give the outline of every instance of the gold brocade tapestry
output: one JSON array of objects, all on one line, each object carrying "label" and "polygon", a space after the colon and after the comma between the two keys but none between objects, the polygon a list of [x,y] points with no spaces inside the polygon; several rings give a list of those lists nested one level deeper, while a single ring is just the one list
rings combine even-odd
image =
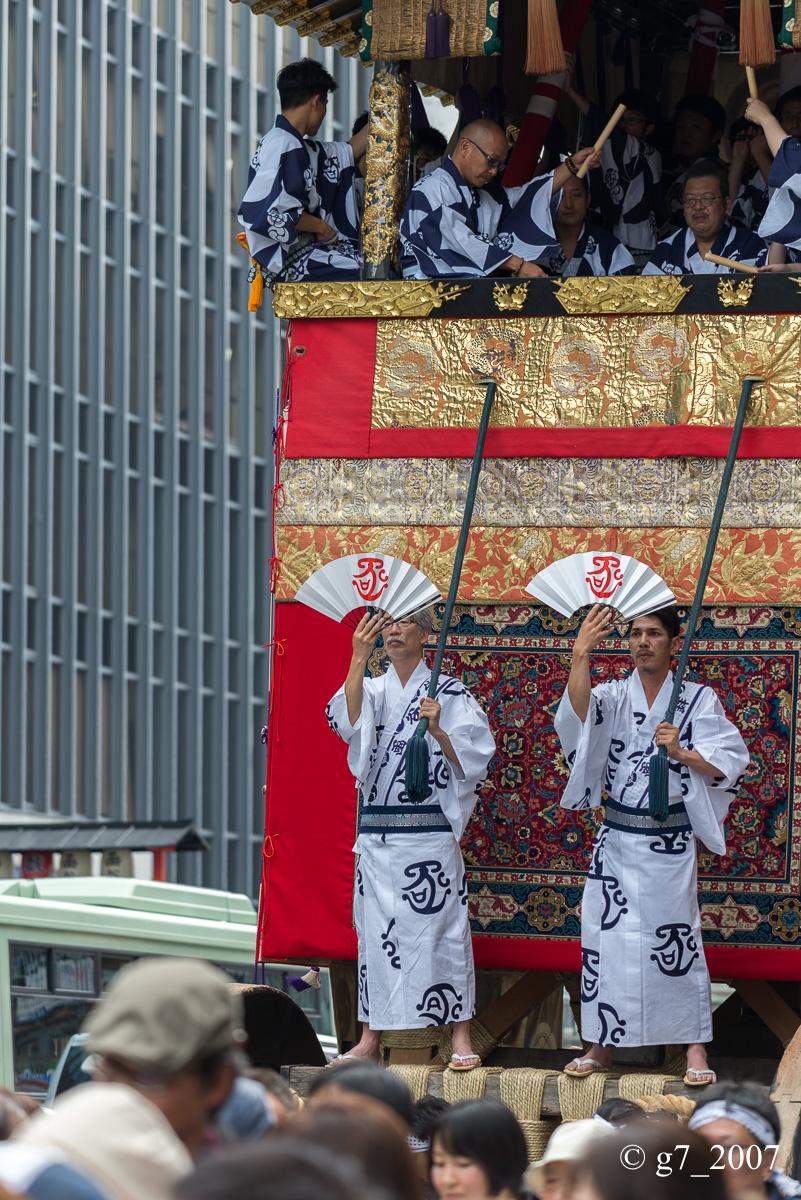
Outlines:
[{"label": "gold brocade tapestry", "polygon": [[[545,566],[572,553],[605,550],[637,557],[660,574],[682,604],[692,600],[707,541],[706,529],[586,528],[491,528],[476,525],[470,531],[459,590],[460,601],[486,604],[529,602],[524,586]],[[316,569],[336,558],[357,552],[385,553],[402,558],[422,570],[444,594],[448,591],[459,534],[459,527],[403,526],[283,526],[276,527],[277,554],[281,561],[276,594],[278,600],[289,600]],[[801,583],[801,532],[781,529],[723,529],[720,534],[705,597],[706,604],[797,603]]]},{"label": "gold brocade tapestry", "polygon": [[372,403],[373,429],[413,427],[445,428],[476,427],[484,394],[476,385],[477,378],[490,374],[498,384],[492,424],[501,427],[634,427],[653,424],[725,425],[732,422],[744,376],[764,378],[767,385],[754,390],[749,425],[797,426],[801,390],[801,314],[728,314],[709,317],[667,314],[656,317],[573,316],[532,318],[378,321]]}]

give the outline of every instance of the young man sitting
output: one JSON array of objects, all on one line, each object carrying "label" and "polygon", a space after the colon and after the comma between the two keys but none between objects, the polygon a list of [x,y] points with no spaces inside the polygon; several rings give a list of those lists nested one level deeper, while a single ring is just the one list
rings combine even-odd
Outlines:
[{"label": "young man sitting", "polygon": [[591,199],[586,178],[573,177],[563,185],[553,225],[560,248],[555,255],[539,261],[539,265],[551,275],[560,275],[565,278],[575,276],[610,276],[636,273],[634,261],[628,250],[614,235],[586,221]]}]

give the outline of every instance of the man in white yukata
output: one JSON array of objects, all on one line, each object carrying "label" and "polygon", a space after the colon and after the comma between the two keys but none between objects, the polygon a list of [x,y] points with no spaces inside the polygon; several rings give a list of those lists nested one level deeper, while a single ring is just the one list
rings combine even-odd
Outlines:
[{"label": "man in white yukata", "polygon": [[496,178],[504,168],[509,148],[504,130],[495,122],[483,119],[468,124],[460,134],[452,154],[430,174],[417,181],[411,192],[400,225],[403,278],[485,277],[500,271],[523,278],[545,275],[535,260],[559,251],[553,222],[550,202],[564,184],[575,175],[586,157],[600,162],[592,147],[583,149],[553,172],[516,188],[504,189]]},{"label": "man in white yukata", "polygon": [[[382,615],[363,618],[354,632],[352,661],[345,683],[326,707],[330,726],[348,745],[348,763],[359,787],[361,810],[355,851],[357,858],[353,911],[358,940],[358,1013],[363,1036],[346,1057],[378,1059],[381,1030],[452,1024],[453,1068],[466,1070],[481,1064],[471,1047],[469,1024],[475,1008],[474,966],[468,914],[467,882],[459,842],[475,805],[496,746],[483,710],[460,681],[441,675],[434,700],[427,697],[431,673],[423,658],[423,648],[433,625],[430,609],[395,623]],[[427,717],[431,794],[422,804],[411,804],[405,791],[405,751],[421,717]],[[380,633],[391,665],[383,677],[365,678],[366,666]]]},{"label": "man in white yukata", "polygon": [[[596,840],[582,900],[581,1033],[590,1050],[567,1065],[568,1074],[583,1075],[610,1068],[613,1047],[687,1043],[686,1084],[697,1086],[716,1082],[708,1066],[705,1045],[712,1037],[710,980],[703,952],[697,890],[696,836],[713,853],[725,855],[724,819],[750,760],[742,738],[710,688],[684,680],[677,706],[675,726],[664,720],[674,680],[669,663],[681,644],[679,618],[673,607],[633,620],[628,641],[635,669],[630,676],[591,687],[590,656],[611,630],[609,609],[593,606],[575,638],[568,684],[554,721],[571,773],[560,805],[572,810],[605,804],[604,822]],[[669,813],[662,822],[648,815],[649,758],[663,745],[669,761]]]},{"label": "man in white yukata", "polygon": [[589,276],[599,277],[635,274],[634,258],[615,235],[587,221],[590,204],[589,187],[585,178],[572,178],[563,185],[554,219],[554,226],[559,246],[557,254],[539,262],[549,275],[562,277]]},{"label": "man in white yukata", "polygon": [[347,142],[323,143],[312,140],[321,127],[327,112],[328,94],[336,90],[337,82],[319,63],[307,58],[281,69],[276,82],[282,108],[273,128],[260,142],[250,166],[247,189],[237,215],[246,232],[251,256],[274,280],[329,280],[358,278],[360,261],[360,225],[355,184],[358,174],[356,163],[366,154],[367,124]]},{"label": "man in white yukata", "polygon": [[680,230],[657,245],[641,274],[735,274],[734,269],[705,259],[704,254],[709,253],[759,267],[766,262],[768,247],[761,237],[746,228],[729,223],[727,219],[731,204],[728,192],[728,179],[725,168],[711,160],[694,164],[686,173],[682,204],[688,228]]}]

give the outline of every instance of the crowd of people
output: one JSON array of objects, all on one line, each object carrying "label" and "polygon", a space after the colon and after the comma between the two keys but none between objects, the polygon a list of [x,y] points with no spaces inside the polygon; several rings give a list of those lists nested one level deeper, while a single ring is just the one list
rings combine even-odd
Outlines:
[{"label": "crowd of people", "polygon": [[[608,116],[575,88],[573,59],[568,55],[569,69],[563,95],[579,110],[581,149],[520,187],[505,188],[502,179],[510,147],[503,126],[483,118],[458,124],[450,140],[425,125],[412,130],[410,166],[413,181],[400,226],[400,259],[403,278],[557,277],[644,274],[729,274],[734,268],[705,258],[708,253],[767,271],[801,271],[801,149],[801,87],[781,95],[773,112],[761,101],[749,100],[744,115],[730,127],[731,163],[720,156],[727,116],[720,102],[708,96],[684,96],[667,127],[661,121],[656,99],[640,88],[621,93],[613,106],[626,105],[621,119],[598,154],[593,149]],[[349,142],[315,142],[337,81],[319,64],[306,58],[283,68],[276,80],[282,110],[255,153],[239,217],[247,235],[250,252],[270,281],[359,278],[368,126],[366,113],[356,121]],[[586,177],[578,168],[589,158]]]},{"label": "crowd of people", "polygon": [[251,1067],[242,1027],[241,999],[218,969],[194,959],[144,959],[123,968],[85,1024],[88,1082],[64,1094],[49,1111],[8,1092],[0,1096],[0,1196],[37,1200],[344,1200],[513,1200],[519,1197],[559,1200],[765,1200],[801,1194],[801,1186],[774,1168],[780,1132],[778,1113],[764,1089],[752,1084],[722,1084],[706,1092],[685,1125],[674,1110],[649,1112],[634,1102],[617,1099],[605,1101],[591,1119],[556,1124],[544,1153],[532,1162],[524,1133],[513,1112],[496,1098],[449,1103],[430,1094],[414,1103],[402,1077],[373,1063],[350,1061],[319,1071],[303,1101],[276,1072]]}]

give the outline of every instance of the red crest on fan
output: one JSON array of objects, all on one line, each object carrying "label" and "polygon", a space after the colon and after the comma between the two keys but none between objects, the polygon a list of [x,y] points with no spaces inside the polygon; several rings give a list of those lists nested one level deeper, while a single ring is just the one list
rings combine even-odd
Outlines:
[{"label": "red crest on fan", "polygon": [[359,558],[358,564],[359,573],[353,575],[353,584],[362,599],[366,602],[375,602],[387,588],[389,582],[382,558],[377,557]]},{"label": "red crest on fan", "polygon": [[592,565],[594,569],[587,573],[586,579],[593,594],[601,600],[610,599],[623,580],[620,558],[616,555],[612,554],[593,555]]}]

